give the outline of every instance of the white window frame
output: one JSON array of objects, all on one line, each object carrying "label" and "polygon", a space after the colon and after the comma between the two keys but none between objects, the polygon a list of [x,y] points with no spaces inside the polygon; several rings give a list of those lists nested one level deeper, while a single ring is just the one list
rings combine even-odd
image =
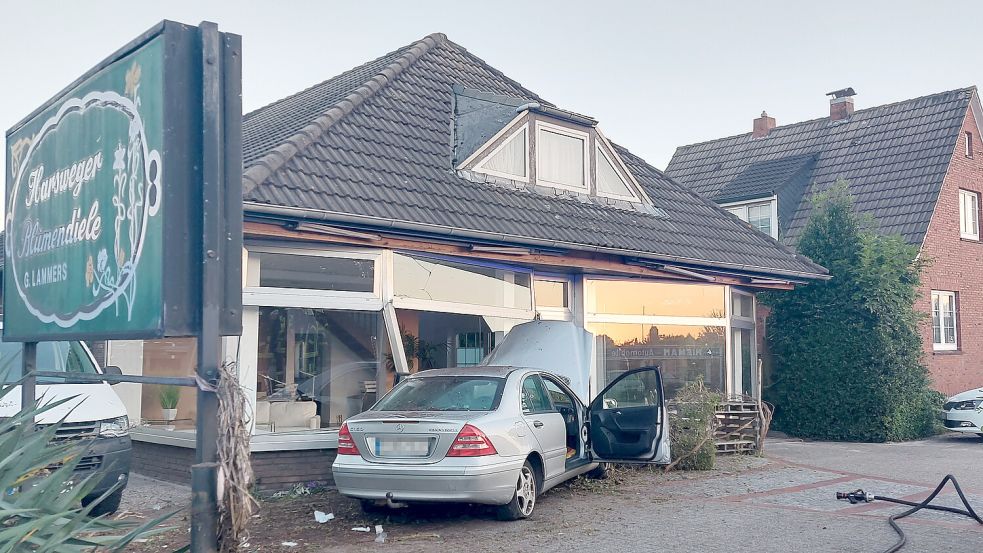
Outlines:
[{"label": "white window frame", "polygon": [[[388,293],[393,295],[386,298],[395,308],[402,309],[460,314],[513,319],[533,320],[535,315],[534,290],[530,288],[530,300],[532,308],[526,309],[520,307],[496,306],[416,298],[395,295],[395,286],[393,285]],[[424,252],[402,251],[392,251],[390,258],[386,263],[393,267],[395,254],[411,257],[415,254],[422,254],[426,257]],[[487,265],[471,263],[466,259],[454,259],[454,263],[479,267]],[[514,273],[530,274],[530,287],[533,287],[531,271],[513,271],[505,270]],[[390,273],[393,279],[398,278],[394,269]],[[447,260],[442,258],[431,258],[436,261]]]},{"label": "white window frame", "polygon": [[[246,245],[248,253],[267,253],[287,255],[300,255],[308,257],[319,257],[370,260],[374,262],[373,281],[373,292],[334,291],[313,289],[247,286],[243,288],[243,306],[251,306],[292,307],[343,310],[380,311],[383,306],[382,292],[385,269],[380,261],[382,254],[380,250],[339,249],[333,250],[267,246],[263,245]],[[261,275],[256,275],[254,280],[250,274],[247,281],[259,283]]]},{"label": "white window frame", "polygon": [[[755,322],[757,304],[754,294],[738,290],[730,286],[725,286],[725,308],[723,317],[683,317],[640,315],[623,315],[595,312],[588,309],[588,305],[595,304],[587,296],[593,293],[589,281],[604,280],[623,280],[599,275],[584,275],[583,284],[584,328],[591,323],[612,323],[660,325],[711,326],[724,328],[724,354],[725,372],[724,393],[731,396],[739,393],[741,384],[737,377],[736,370],[734,330],[747,328],[753,332],[752,345],[752,384],[754,392],[760,395],[757,367],[757,330]],[[735,317],[732,308],[732,294],[748,295],[752,297],[752,317]],[[605,381],[600,364],[594,359],[591,366],[591,384]],[[723,286],[708,284],[706,286]]]},{"label": "white window frame", "polygon": [[[600,197],[638,202],[641,200],[634,191],[635,185],[633,181],[626,177],[627,171],[625,171],[617,156],[609,156],[598,140],[595,149],[594,176],[593,186],[595,195]],[[597,156],[603,156],[610,164],[623,183],[629,191],[629,195],[624,195],[601,192],[598,186]]]},{"label": "white window frame", "polygon": [[[472,170],[477,173],[481,173],[526,183],[530,183],[530,143],[527,123],[523,124],[517,129],[505,138],[492,150],[477,163]],[[512,140],[520,133],[525,134],[525,149],[523,154],[525,166],[525,176],[519,176],[490,169],[485,168],[485,164],[497,154]]]},{"label": "white window frame", "polygon": [[[535,124],[536,128],[536,184],[566,190],[585,193],[589,193],[591,184],[590,171],[590,133],[546,122],[537,120]],[[579,139],[583,142],[583,186],[577,186],[551,181],[541,178],[541,150],[539,146],[543,132],[551,132]]]},{"label": "white window frame", "polygon": [[770,236],[776,240],[779,238],[778,227],[778,211],[777,196],[774,196],[747,201],[721,203],[719,206],[741,218],[744,222],[748,222],[748,208],[769,204],[771,208],[771,221]]},{"label": "white window frame", "polygon": [[[933,330],[933,351],[953,351],[958,350],[959,338],[959,323],[957,303],[957,294],[953,291],[949,291],[931,290],[931,311]],[[941,310],[941,297],[947,297],[952,310],[953,330],[953,342],[946,342],[944,320],[944,315]],[[934,332],[936,312],[935,306],[938,299],[940,306],[938,317],[941,342],[936,342],[934,336]]]},{"label": "white window frame", "polygon": [[[534,310],[541,320],[548,320],[569,321],[573,321],[573,307],[574,297],[573,290],[574,284],[570,279],[560,276],[538,275],[534,274],[532,282],[533,290],[532,289]],[[537,281],[552,282],[562,283],[566,284],[566,299],[567,307],[543,306],[538,305],[538,300],[536,297],[535,286]]]},{"label": "white window frame", "polygon": [[[980,193],[971,190],[959,189],[959,210],[960,232],[960,238],[969,240],[980,241],[980,236],[979,228],[980,224]],[[971,200],[972,204],[972,210],[967,206],[967,202]],[[968,223],[970,222],[967,218],[971,215],[972,229]]]}]

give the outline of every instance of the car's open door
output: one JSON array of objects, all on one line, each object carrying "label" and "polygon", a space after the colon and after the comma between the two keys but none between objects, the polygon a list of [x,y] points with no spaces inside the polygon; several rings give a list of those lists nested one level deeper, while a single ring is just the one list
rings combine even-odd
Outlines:
[{"label": "car's open door", "polygon": [[627,463],[666,464],[670,462],[667,419],[661,373],[657,367],[647,367],[628,371],[616,378],[594,399],[588,408],[588,432],[591,454],[594,461]]}]

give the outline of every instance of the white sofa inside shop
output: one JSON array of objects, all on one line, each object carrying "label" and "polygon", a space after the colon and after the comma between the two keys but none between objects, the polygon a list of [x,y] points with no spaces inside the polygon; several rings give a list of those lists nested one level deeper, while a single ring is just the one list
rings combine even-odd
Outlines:
[{"label": "white sofa inside shop", "polygon": [[314,401],[277,401],[273,402],[260,400],[256,402],[256,410],[255,423],[258,430],[273,432],[285,432],[320,428],[320,416],[316,414],[317,406]]}]

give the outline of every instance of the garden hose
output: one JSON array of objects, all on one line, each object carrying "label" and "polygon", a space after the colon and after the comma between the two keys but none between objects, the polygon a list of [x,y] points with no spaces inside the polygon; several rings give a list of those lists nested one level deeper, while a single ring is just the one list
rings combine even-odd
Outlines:
[{"label": "garden hose", "polygon": [[[920,502],[913,502],[884,496],[874,495],[859,489],[853,492],[837,492],[835,497],[839,500],[847,500],[852,504],[872,502],[878,500],[912,507],[909,510],[890,516],[888,522],[899,537],[898,541],[883,553],[893,553],[900,550],[906,543],[907,538],[897,521],[924,509],[940,511],[962,515],[971,518],[983,526],[983,519],[972,508],[954,476],[949,473],[927,498]],[[953,485],[965,509],[930,504],[950,481]]]}]

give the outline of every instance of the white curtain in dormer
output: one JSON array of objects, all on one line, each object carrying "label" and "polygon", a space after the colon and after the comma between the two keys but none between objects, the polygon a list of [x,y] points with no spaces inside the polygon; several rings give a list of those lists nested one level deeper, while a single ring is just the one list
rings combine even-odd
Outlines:
[{"label": "white curtain in dormer", "polygon": [[628,186],[599,147],[596,151],[596,183],[598,192],[604,194],[622,196],[630,198],[634,196]]},{"label": "white curtain in dormer", "polygon": [[538,162],[537,167],[537,179],[563,185],[577,187],[585,187],[584,178],[584,143],[583,139],[553,132],[544,129],[538,134],[537,151]]},{"label": "white curtain in dormer", "polygon": [[492,172],[521,177],[526,177],[526,160],[527,156],[526,149],[526,130],[523,129],[505,142],[499,150],[482,164],[481,168]]}]

